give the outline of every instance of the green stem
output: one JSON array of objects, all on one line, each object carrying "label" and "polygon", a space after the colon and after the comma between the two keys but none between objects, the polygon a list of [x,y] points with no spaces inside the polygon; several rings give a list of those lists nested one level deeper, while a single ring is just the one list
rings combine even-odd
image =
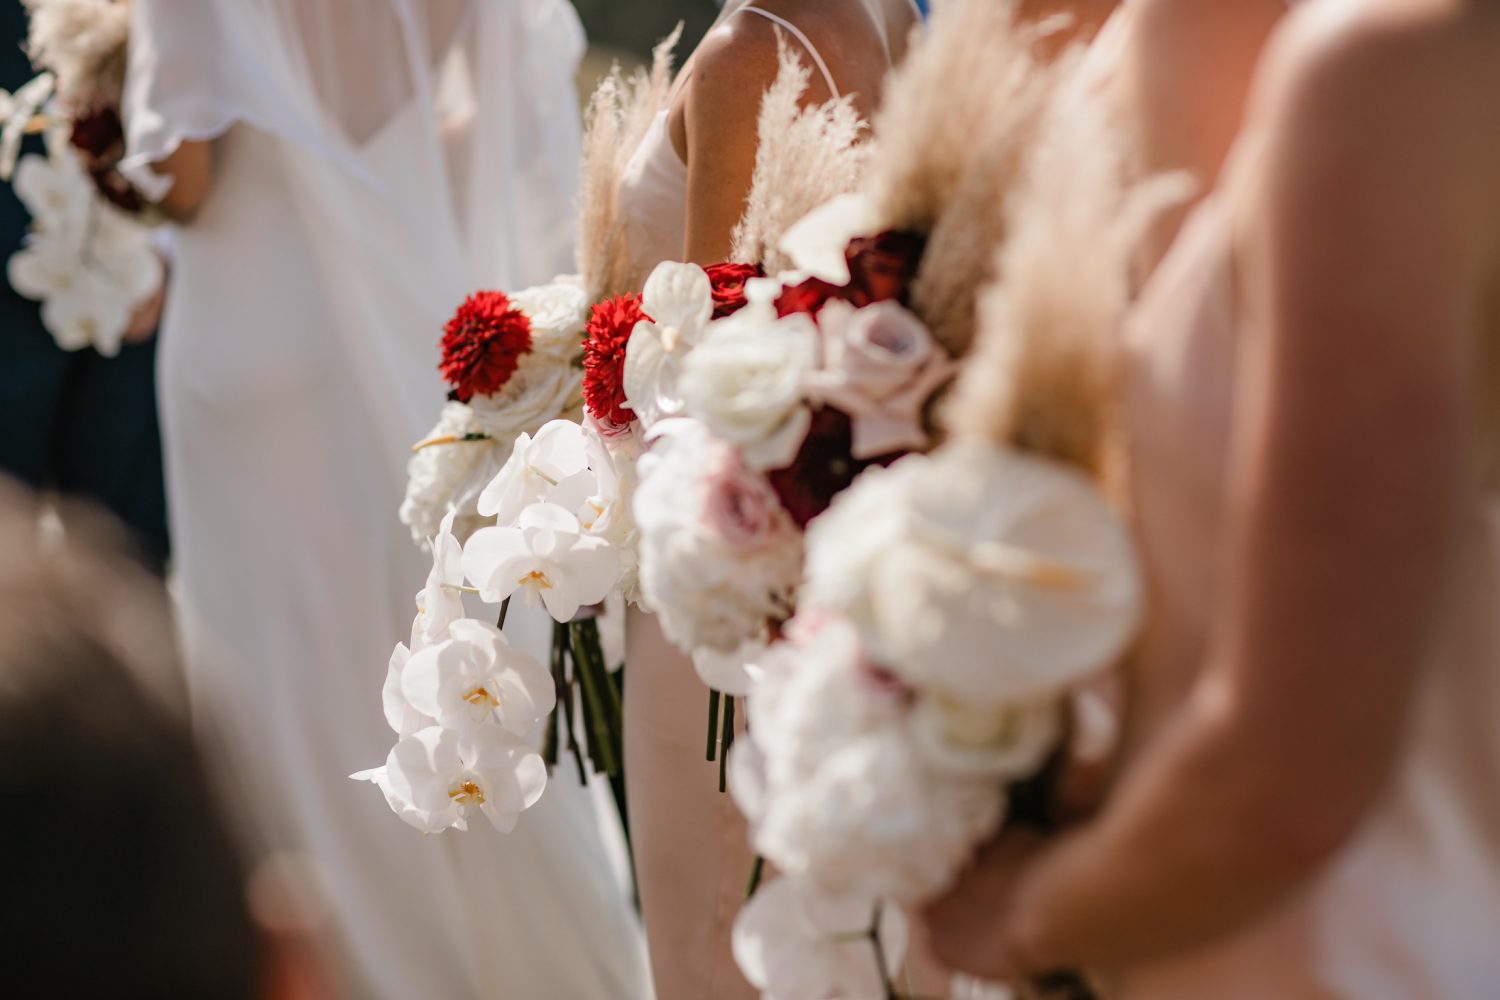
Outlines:
[{"label": "green stem", "polygon": [[[587,786],[587,776],[583,761],[583,754],[577,738],[577,726],[573,717],[572,685],[565,676],[558,690],[559,704],[567,730],[567,744],[576,766],[580,785]],[[554,623],[553,645],[559,660],[565,663],[570,659],[569,634],[566,624]]]},{"label": "green stem", "polygon": [[734,739],[735,723],[735,698],[727,695],[724,699],[723,727],[719,758],[719,781],[718,785],[720,793],[725,793],[727,786],[727,762]]},{"label": "green stem", "polygon": [[706,760],[710,762],[715,761],[717,744],[719,737],[719,713],[721,696],[719,691],[710,689],[708,733]]},{"label": "green stem", "polygon": [[879,973],[884,990],[885,1000],[901,1000],[888,971],[883,944],[880,938],[880,920],[883,903],[877,903],[869,932],[869,938],[873,947]]},{"label": "green stem", "polygon": [[619,774],[622,769],[622,736],[621,703],[606,668],[596,620],[575,620],[570,625],[572,651],[582,697],[589,719],[590,755],[599,771],[611,776]]},{"label": "green stem", "polygon": [[511,597],[506,597],[501,603],[496,627],[503,630],[508,615],[508,611],[511,601]]},{"label": "green stem", "polygon": [[760,885],[763,878],[765,862],[764,857],[758,854],[754,857],[744,896],[747,901],[754,896]]}]

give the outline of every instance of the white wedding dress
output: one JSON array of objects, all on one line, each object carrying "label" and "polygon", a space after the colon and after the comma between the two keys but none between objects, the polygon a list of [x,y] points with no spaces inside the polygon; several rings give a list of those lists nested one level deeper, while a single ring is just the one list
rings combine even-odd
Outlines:
[{"label": "white wedding dress", "polygon": [[[572,76],[582,45],[576,17],[564,0],[134,0],[126,107],[132,176],[151,183],[150,166],[188,139],[215,139],[213,187],[197,218],[179,231],[161,348],[161,391],[182,632],[196,707],[225,752],[229,805],[252,823],[269,848],[305,851],[326,878],[336,940],[353,996],[401,999],[627,1000],[649,994],[639,929],[605,858],[589,797],[564,769],[511,835],[487,827],[426,838],[398,821],[374,788],[347,775],[381,763],[393,740],[381,716],[380,688],[392,646],[407,636],[426,564],[397,518],[409,445],[425,432],[443,402],[435,349],[443,320],[470,289],[520,287],[569,269],[578,124]],[[549,641],[546,620],[517,611],[511,628],[538,653]]]}]

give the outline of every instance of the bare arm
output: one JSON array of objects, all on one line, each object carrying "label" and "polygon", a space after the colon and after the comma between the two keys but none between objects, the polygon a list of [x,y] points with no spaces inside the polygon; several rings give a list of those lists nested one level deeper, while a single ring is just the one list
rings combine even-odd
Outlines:
[{"label": "bare arm", "polygon": [[[1467,286],[1474,274],[1463,211],[1454,209],[1438,148],[1417,140],[1394,57],[1375,56],[1355,44],[1302,59],[1271,108],[1275,124],[1260,180],[1241,216],[1253,222],[1243,254],[1253,323],[1242,359],[1229,542],[1234,570],[1202,683],[1171,728],[1146,750],[1097,824],[1056,841],[990,899],[989,937],[967,932],[967,954],[945,951],[954,962],[992,973],[1080,965],[1108,971],[1189,949],[1260,918],[1302,886],[1347,842],[1389,780],[1401,740],[1435,594],[1457,525],[1475,414]],[[982,912],[986,902],[960,892],[933,911],[938,946],[961,908]]]},{"label": "bare arm", "polygon": [[[1124,76],[1127,99],[1139,124],[1141,167],[1146,174],[1186,169],[1197,180],[1199,196],[1212,189],[1241,124],[1249,88],[1262,48],[1285,9],[1284,0],[1235,0],[1207,5],[1199,0],[1141,0],[1132,29]],[[1155,269],[1190,209],[1190,202],[1163,214],[1149,234],[1142,254],[1144,275]]]},{"label": "bare arm", "polygon": [[175,151],[155,166],[157,173],[172,178],[173,183],[166,195],[157,206],[167,217],[179,222],[191,222],[209,193],[213,170],[211,142],[184,141]]}]

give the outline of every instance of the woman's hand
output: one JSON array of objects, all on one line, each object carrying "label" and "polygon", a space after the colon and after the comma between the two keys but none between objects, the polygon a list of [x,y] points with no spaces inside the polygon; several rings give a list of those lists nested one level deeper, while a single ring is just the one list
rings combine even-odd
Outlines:
[{"label": "woman's hand", "polygon": [[948,968],[992,982],[1014,981],[1032,971],[1006,932],[1015,887],[1025,866],[1043,848],[1043,838],[1032,830],[1010,830],[980,852],[973,865],[946,895],[929,905],[921,917],[930,952]]}]

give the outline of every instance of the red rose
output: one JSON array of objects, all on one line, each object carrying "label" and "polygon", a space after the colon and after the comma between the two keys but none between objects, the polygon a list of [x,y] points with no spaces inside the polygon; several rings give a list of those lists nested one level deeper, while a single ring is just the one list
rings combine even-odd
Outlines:
[{"label": "red rose", "polygon": [[852,422],[849,416],[836,408],[826,406],[814,411],[811,427],[797,455],[788,467],[770,472],[766,475],[784,507],[800,528],[805,528],[812,519],[827,509],[836,495],[846,489],[861,472],[873,465],[888,465],[905,453],[897,452],[865,460],[856,460],[852,454]]},{"label": "red rose", "polygon": [[797,313],[805,313],[815,318],[827,302],[835,298],[846,298],[844,289],[817,278],[809,278],[797,285],[784,288],[781,294],[775,301],[778,317],[783,317]]},{"label": "red rose", "polygon": [[731,263],[722,263],[709,266],[705,269],[711,283],[714,307],[713,319],[721,319],[734,313],[746,304],[745,284],[748,280],[765,276],[762,269],[754,265]]},{"label": "red rose", "polygon": [[119,160],[124,151],[125,138],[121,119],[114,108],[103,106],[79,116],[73,120],[70,135],[70,144],[81,153],[91,168],[112,165]]},{"label": "red rose", "polygon": [[882,301],[894,300],[906,303],[910,285],[916,275],[926,240],[917,234],[895,231],[886,231],[871,237],[855,238],[845,253],[851,275],[848,298],[860,307]]},{"label": "red rose", "polygon": [[475,396],[492,395],[502,389],[515,372],[521,358],[532,349],[530,321],[502,292],[482,291],[469,296],[445,326],[440,369],[444,378],[453,388],[453,397],[465,403]]},{"label": "red rose", "polygon": [[647,318],[641,308],[641,296],[631,293],[603,301],[594,306],[587,325],[583,361],[584,372],[582,388],[586,409],[602,427],[616,429],[628,426],[634,418],[634,412],[627,406],[622,382],[627,343],[637,322]]}]

